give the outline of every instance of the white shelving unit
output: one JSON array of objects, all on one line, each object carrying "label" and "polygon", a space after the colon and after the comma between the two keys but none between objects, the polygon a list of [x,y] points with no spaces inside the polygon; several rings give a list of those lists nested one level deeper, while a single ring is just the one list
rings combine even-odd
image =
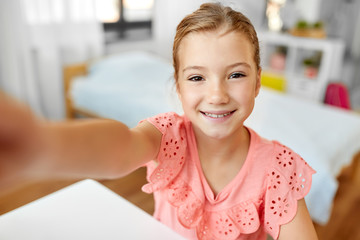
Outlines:
[{"label": "white shelving unit", "polygon": [[[327,84],[332,81],[341,81],[342,68],[345,48],[343,41],[336,39],[320,39],[296,37],[288,34],[284,34],[269,32],[259,32],[258,35],[260,44],[262,63],[261,63],[264,73],[271,72],[282,75],[286,80],[286,92],[316,101],[323,101]],[[321,60],[317,75],[313,78],[306,77],[304,73],[304,67],[303,60],[319,52],[321,53]],[[275,51],[277,47],[282,47],[286,48],[285,69],[280,72],[270,68],[270,60],[271,56]]]}]

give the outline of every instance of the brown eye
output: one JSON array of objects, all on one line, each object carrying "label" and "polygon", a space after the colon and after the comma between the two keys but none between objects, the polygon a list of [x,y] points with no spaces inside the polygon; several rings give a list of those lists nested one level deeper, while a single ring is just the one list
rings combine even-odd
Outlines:
[{"label": "brown eye", "polygon": [[188,79],[188,80],[196,82],[196,81],[200,81],[205,80],[200,76],[194,76]]},{"label": "brown eye", "polygon": [[236,73],[231,74],[229,78],[231,79],[234,78],[238,78],[245,77],[245,75],[241,73],[238,72]]}]

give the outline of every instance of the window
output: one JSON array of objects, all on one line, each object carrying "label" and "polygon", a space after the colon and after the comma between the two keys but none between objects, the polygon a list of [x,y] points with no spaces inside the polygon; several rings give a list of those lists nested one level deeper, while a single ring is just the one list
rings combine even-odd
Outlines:
[{"label": "window", "polygon": [[107,43],[117,41],[122,39],[125,40],[137,40],[151,38],[151,25],[154,1],[155,0],[96,0],[97,17],[104,23],[105,37]]}]

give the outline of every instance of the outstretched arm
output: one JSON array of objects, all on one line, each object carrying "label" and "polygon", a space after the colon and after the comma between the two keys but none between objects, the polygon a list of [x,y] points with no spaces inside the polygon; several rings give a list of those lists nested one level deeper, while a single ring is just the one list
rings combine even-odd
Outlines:
[{"label": "outstretched arm", "polygon": [[146,121],[131,130],[123,123],[113,120],[100,119],[96,120],[92,120],[81,120],[68,122],[52,123],[45,124],[43,128],[44,151],[42,153],[39,167],[43,168],[42,172],[48,172],[52,174],[57,174],[61,176],[67,176],[99,178],[116,178],[126,175],[150,160],[155,159],[160,145],[161,133],[152,125]]},{"label": "outstretched arm", "polygon": [[27,107],[8,97],[0,96],[0,185],[13,179],[25,176],[47,178],[53,177],[100,178],[112,178],[119,177],[131,172],[156,156],[160,145],[161,133],[152,125],[146,121],[132,129],[117,121],[104,119],[82,120],[59,122],[50,122],[37,119]]},{"label": "outstretched arm", "polygon": [[318,239],[311,219],[304,199],[302,199],[298,201],[298,206],[296,215],[292,221],[287,224],[281,226],[280,231],[279,238],[277,239],[282,240],[292,239],[295,240],[316,240]]}]

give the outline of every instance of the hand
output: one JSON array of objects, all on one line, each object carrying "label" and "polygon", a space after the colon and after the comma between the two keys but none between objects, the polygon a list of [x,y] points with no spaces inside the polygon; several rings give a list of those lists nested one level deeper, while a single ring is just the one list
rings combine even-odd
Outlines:
[{"label": "hand", "polygon": [[0,190],[8,187],[26,176],[27,169],[29,169],[40,150],[41,144],[40,129],[40,122],[34,115],[27,106],[11,98],[0,92]]}]

